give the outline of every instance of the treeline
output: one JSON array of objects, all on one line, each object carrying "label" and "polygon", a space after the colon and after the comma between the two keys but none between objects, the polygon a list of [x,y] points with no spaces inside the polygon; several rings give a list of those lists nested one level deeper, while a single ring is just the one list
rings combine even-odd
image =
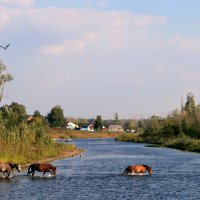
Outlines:
[{"label": "treeline", "polygon": [[56,143],[47,135],[45,130],[49,127],[48,118],[41,115],[39,111],[35,111],[33,116],[27,115],[25,106],[14,102],[10,105],[5,105],[0,108],[0,160],[3,161],[8,161],[17,162],[23,164],[38,160],[42,158],[49,157],[54,157],[61,154],[61,152],[68,150],[70,151],[76,149],[75,145],[71,144],[67,144]]},{"label": "treeline", "polygon": [[182,103],[180,110],[175,110],[166,117],[153,116],[147,119],[141,119],[137,121],[139,134],[133,135],[125,134],[121,136],[116,140],[123,141],[146,142],[169,147],[176,148],[184,150],[200,152],[200,105],[196,104],[194,96],[192,93],[188,93],[185,104]]},{"label": "treeline", "polygon": [[181,111],[175,110],[170,114],[167,117],[163,118],[157,116],[153,116],[149,119],[143,120],[138,121],[138,124],[141,129],[143,129],[143,134],[148,136],[149,135],[156,135],[168,137],[174,136],[176,137],[180,135],[180,134],[184,134],[192,138],[199,139],[200,137],[200,105],[196,105],[195,101],[194,96],[192,93],[188,93],[185,105],[181,105]]}]

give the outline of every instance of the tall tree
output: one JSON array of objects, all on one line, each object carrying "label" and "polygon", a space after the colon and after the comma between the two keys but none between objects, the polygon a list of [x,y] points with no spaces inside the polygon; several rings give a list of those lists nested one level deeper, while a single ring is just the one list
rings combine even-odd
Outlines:
[{"label": "tall tree", "polygon": [[2,101],[4,89],[6,82],[11,82],[9,81],[13,80],[13,76],[11,74],[7,73],[5,73],[6,69],[7,69],[5,65],[3,64],[1,60],[0,61],[0,102]]},{"label": "tall tree", "polygon": [[114,120],[113,121],[115,125],[116,123],[116,126],[119,122],[119,117],[117,112],[115,113],[114,114]]},{"label": "tall tree", "polygon": [[188,114],[190,116],[194,116],[196,111],[195,99],[193,94],[190,92],[189,94],[188,92],[187,98],[184,109]]},{"label": "tall tree", "polygon": [[26,122],[26,111],[25,106],[14,102],[13,101],[11,105],[5,105],[0,108],[0,112],[4,122],[5,126],[10,129],[14,127],[14,126],[18,126],[20,124],[24,122]]},{"label": "tall tree", "polygon": [[102,130],[103,123],[101,115],[98,115],[95,121],[94,128],[98,131]]},{"label": "tall tree", "polygon": [[53,127],[65,127],[66,125],[66,121],[64,115],[63,108],[62,110],[61,106],[57,105],[53,107],[50,112],[47,116],[48,121],[50,126]]}]

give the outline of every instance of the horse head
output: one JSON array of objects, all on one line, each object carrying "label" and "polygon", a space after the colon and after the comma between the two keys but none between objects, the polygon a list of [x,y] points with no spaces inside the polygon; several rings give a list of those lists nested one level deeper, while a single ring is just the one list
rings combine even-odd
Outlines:
[{"label": "horse head", "polygon": [[12,170],[15,169],[19,172],[21,172],[21,168],[19,164],[11,163],[9,163],[10,166]]},{"label": "horse head", "polygon": [[56,167],[52,166],[52,171],[55,176],[56,174]]},{"label": "horse head", "polygon": [[152,168],[148,166],[147,165],[147,170],[150,175],[152,175],[153,171],[152,173]]}]

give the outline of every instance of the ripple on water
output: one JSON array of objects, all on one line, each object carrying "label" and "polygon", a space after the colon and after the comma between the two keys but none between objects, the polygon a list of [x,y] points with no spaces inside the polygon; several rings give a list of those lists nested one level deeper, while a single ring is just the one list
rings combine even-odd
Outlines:
[{"label": "ripple on water", "polygon": [[[155,199],[164,199],[169,200],[173,199],[194,200],[198,199],[200,195],[200,177],[199,172],[200,156],[199,154],[184,152],[170,149],[160,148],[145,148],[143,144],[123,143],[116,142],[110,139],[106,140],[81,140],[73,141],[81,148],[87,148],[84,158],[76,157],[55,161],[53,163],[57,168],[57,177],[49,177],[50,174],[42,178],[42,173],[37,173],[35,178],[26,176],[26,170],[19,174],[15,173],[11,179],[0,179],[1,199],[43,199],[50,199],[95,200],[110,200]],[[129,164],[149,164],[154,163],[153,168],[153,175],[135,176],[128,176],[120,175]]]}]

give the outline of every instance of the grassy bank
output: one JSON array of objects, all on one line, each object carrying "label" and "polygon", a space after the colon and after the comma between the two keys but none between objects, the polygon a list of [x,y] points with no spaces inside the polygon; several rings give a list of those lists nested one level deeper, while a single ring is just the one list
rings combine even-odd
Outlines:
[{"label": "grassy bank", "polygon": [[150,136],[146,136],[142,134],[129,134],[125,133],[116,138],[117,141],[126,142],[127,142],[146,143],[151,144],[147,146],[164,147],[165,147],[177,149],[182,150],[194,152],[200,152],[200,140],[198,139],[193,139],[183,134],[181,134],[177,137],[172,137]]},{"label": "grassy bank", "polygon": [[121,135],[123,133],[115,132],[102,131],[96,132],[82,131],[70,130],[66,129],[62,129],[54,128],[55,129],[50,129],[46,130],[46,132],[50,137],[55,138],[63,138],[61,139],[74,138],[74,139],[77,138],[115,138]]},{"label": "grassy bank", "polygon": [[67,144],[57,143],[52,140],[52,138],[47,135],[42,128],[35,128],[31,126],[26,126],[28,125],[24,124],[19,127],[15,127],[11,130],[6,129],[4,126],[0,126],[0,162],[15,162],[20,164],[25,165],[29,163],[40,161],[46,158],[49,160],[60,156],[67,152],[73,154],[78,148],[73,144]]}]

